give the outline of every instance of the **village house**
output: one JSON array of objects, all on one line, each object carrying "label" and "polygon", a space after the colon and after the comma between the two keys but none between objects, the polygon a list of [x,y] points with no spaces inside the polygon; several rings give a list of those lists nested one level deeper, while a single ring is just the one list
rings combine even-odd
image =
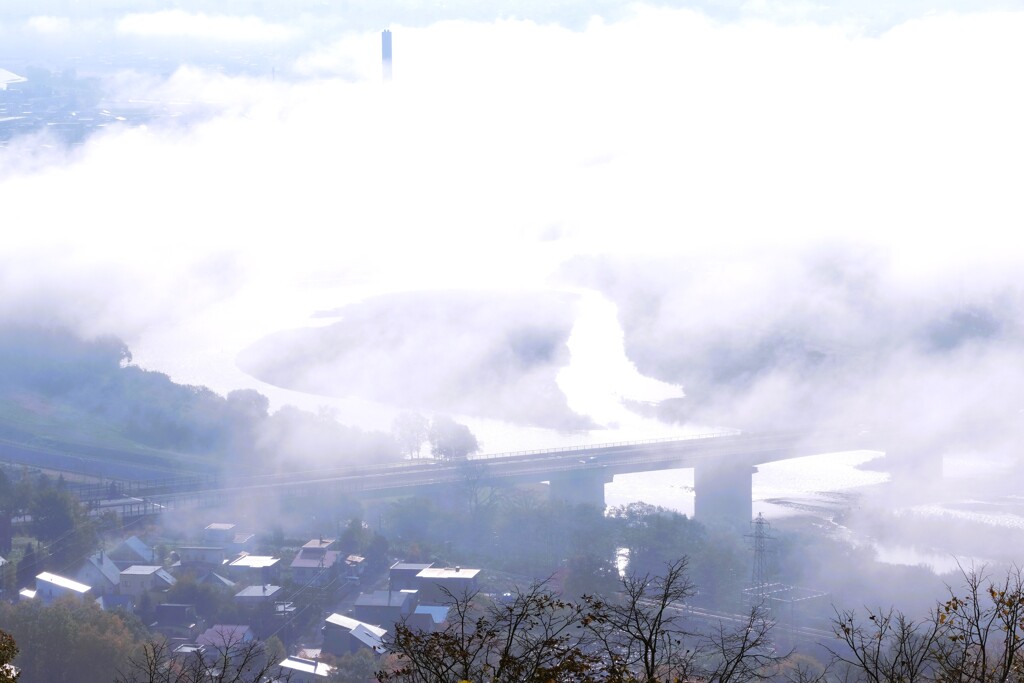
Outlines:
[{"label": "village house", "polygon": [[252,555],[243,552],[227,565],[228,574],[234,579],[243,583],[256,584],[266,584],[280,579],[280,558],[268,556]]},{"label": "village house", "polygon": [[300,584],[321,587],[329,584],[337,577],[341,552],[333,548],[335,541],[331,539],[316,539],[307,542],[299,551],[291,563],[291,572],[293,581]]},{"label": "village house", "polygon": [[153,565],[134,565],[127,568],[120,573],[120,594],[131,596],[138,599],[145,593],[158,592],[165,592],[176,584],[176,580],[164,567]]},{"label": "village house", "polygon": [[241,607],[250,608],[256,608],[265,605],[272,604],[283,595],[283,590],[281,586],[266,584],[249,586],[236,593],[233,599],[235,603]]},{"label": "village house", "polygon": [[427,567],[422,570],[416,575],[417,587],[421,592],[421,600],[426,603],[441,604],[450,602],[453,597],[457,599],[476,592],[479,588],[478,577],[481,569],[470,569],[457,566],[452,568]]},{"label": "village house", "polygon": [[56,600],[66,596],[71,596],[85,600],[94,598],[91,587],[69,578],[61,576],[48,572],[42,572],[35,577],[35,589],[24,589],[19,593],[20,597],[28,599],[39,599],[45,604],[49,604]]},{"label": "village house", "polygon": [[377,654],[384,653],[383,639],[387,632],[384,628],[363,622],[353,618],[335,613],[327,617],[322,628],[323,640],[323,651],[336,656],[354,653],[363,648],[368,648]]},{"label": "village house", "polygon": [[355,618],[365,623],[376,624],[391,630],[395,624],[403,621],[413,614],[418,603],[418,592],[409,590],[397,591],[380,590],[369,593],[361,593],[356,599],[353,611]]},{"label": "village house", "polygon": [[396,562],[389,568],[389,588],[394,591],[406,589],[418,589],[418,584],[417,576],[422,570],[433,567],[433,563],[414,563]]},{"label": "village house", "polygon": [[110,559],[120,571],[132,565],[152,565],[157,563],[154,550],[136,536],[131,536],[123,541],[117,546],[111,550],[107,554]]},{"label": "village house", "polygon": [[286,673],[290,675],[289,683],[320,683],[327,680],[335,668],[323,662],[291,656],[279,663],[279,667]]},{"label": "village house", "polygon": [[185,641],[194,643],[199,634],[205,629],[204,625],[196,613],[194,605],[186,604],[165,603],[157,605],[155,609],[156,621],[148,627],[150,631],[164,636],[169,639]]},{"label": "village house", "polygon": [[211,523],[205,527],[202,533],[202,541],[205,545],[223,547],[232,541],[236,533],[236,525],[232,523]]},{"label": "village house", "polygon": [[225,560],[225,551],[223,547],[211,546],[180,546],[176,550],[178,560],[176,564],[182,571],[209,571],[221,567]]},{"label": "village house", "polygon": [[118,593],[120,578],[120,571],[108,555],[101,551],[83,560],[74,571],[70,572],[69,576],[75,580],[91,587],[94,596],[104,596]]}]

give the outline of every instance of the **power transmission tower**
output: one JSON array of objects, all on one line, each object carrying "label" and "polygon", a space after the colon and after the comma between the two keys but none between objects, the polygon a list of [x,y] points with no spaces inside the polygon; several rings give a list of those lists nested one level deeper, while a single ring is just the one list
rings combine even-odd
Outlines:
[{"label": "power transmission tower", "polygon": [[764,518],[763,513],[759,513],[757,518],[751,522],[752,533],[747,536],[752,539],[754,557],[751,584],[749,594],[758,597],[758,602],[763,604],[767,596],[770,580],[770,570],[768,564],[768,542],[774,538],[770,535],[770,523]]}]

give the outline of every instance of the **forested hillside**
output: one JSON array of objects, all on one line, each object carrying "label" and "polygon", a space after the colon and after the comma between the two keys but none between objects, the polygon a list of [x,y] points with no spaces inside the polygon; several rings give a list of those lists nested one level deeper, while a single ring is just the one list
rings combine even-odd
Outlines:
[{"label": "forested hillside", "polygon": [[[342,464],[398,458],[399,450],[391,436],[343,426],[330,417],[287,407],[271,413],[268,399],[254,390],[238,390],[222,396],[205,387],[177,384],[164,374],[133,365],[131,352],[123,341],[109,336],[84,341],[65,329],[8,326],[0,332],[0,458],[16,460],[23,451],[77,456],[78,466],[87,470],[86,462],[105,461],[145,462],[155,470],[205,471],[213,461],[255,461],[268,468],[315,460],[324,464]],[[68,469],[77,469],[74,461],[66,463]]]}]

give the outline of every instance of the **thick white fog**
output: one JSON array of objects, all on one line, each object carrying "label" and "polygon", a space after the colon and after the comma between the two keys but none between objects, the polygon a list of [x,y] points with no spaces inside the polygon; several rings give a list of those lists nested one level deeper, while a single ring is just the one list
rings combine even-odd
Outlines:
[{"label": "thick white fog", "polygon": [[[109,56],[140,54],[140,64],[92,59],[78,69],[100,73],[110,102],[145,101],[172,113],[141,127],[111,127],[70,149],[41,134],[0,149],[0,207],[4,228],[0,281],[2,314],[70,324],[87,334],[112,333],[126,338],[140,364],[223,392],[246,385],[268,392],[274,402],[331,403],[342,421],[383,428],[401,407],[474,416],[487,450],[543,445],[565,434],[508,428],[601,426],[604,440],[719,427],[770,429],[866,425],[915,463],[951,457],[1020,464],[1022,268],[1020,187],[1024,186],[1024,95],[1019,87],[1024,8],[905,5],[767,3],[682,7],[609,4],[587,17],[519,5],[498,17],[450,8],[436,18],[353,5],[351,15],[323,17],[317,9],[260,13],[253,3],[226,4],[218,11],[112,2],[90,13],[61,6],[11,5],[1,58],[10,61],[20,43],[34,59],[101,38]],[[529,351],[519,376],[500,352],[491,360],[512,378],[490,406],[487,391],[472,391],[457,349],[488,349],[503,330],[529,331],[545,350],[538,375]],[[282,376],[280,366],[295,362],[294,334],[365,349],[396,325],[404,332],[377,349],[371,368],[331,350],[302,359],[305,382]],[[676,426],[638,415],[618,400],[654,401],[684,394]],[[237,369],[238,355],[247,350],[251,373],[254,348],[272,365],[277,391]],[[394,35],[394,80],[382,84],[378,30],[389,25]],[[451,343],[436,366],[426,353],[447,328]],[[432,312],[429,325],[409,325],[410,301]],[[486,353],[471,366],[486,376]],[[224,54],[236,68],[212,67]],[[25,62],[0,64],[16,74]]]}]

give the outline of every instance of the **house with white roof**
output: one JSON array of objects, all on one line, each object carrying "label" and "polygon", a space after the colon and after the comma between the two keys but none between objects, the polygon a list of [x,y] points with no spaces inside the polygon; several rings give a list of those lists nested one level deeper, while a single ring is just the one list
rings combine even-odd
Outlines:
[{"label": "house with white roof", "polygon": [[121,594],[139,598],[144,594],[150,592],[164,592],[176,584],[176,579],[166,570],[162,566],[152,565],[133,565],[120,572],[120,590]]},{"label": "house with white roof", "polygon": [[24,591],[20,594],[24,597],[30,597],[41,600],[46,604],[68,595],[84,599],[89,599],[93,598],[91,587],[71,579],[48,572],[42,572],[36,576],[35,589],[30,596]]},{"label": "house with white roof", "polygon": [[457,566],[452,568],[446,567],[428,567],[417,573],[416,580],[424,602],[436,602],[445,603],[451,601],[452,597],[456,599],[475,592],[479,589],[478,576],[482,570]]},{"label": "house with white roof", "polygon": [[340,656],[356,652],[362,648],[369,648],[377,654],[382,654],[385,650],[382,640],[388,631],[378,626],[366,623],[341,614],[334,613],[327,617],[322,628],[323,640],[323,650],[333,655]]},{"label": "house with white roof", "polygon": [[237,580],[252,584],[270,583],[280,578],[280,558],[266,556],[254,555],[243,552],[228,564],[228,570],[230,575]]},{"label": "house with white roof", "polygon": [[323,662],[291,656],[279,663],[279,667],[286,673],[290,674],[289,682],[294,683],[319,683],[326,680],[333,672],[335,668]]}]

